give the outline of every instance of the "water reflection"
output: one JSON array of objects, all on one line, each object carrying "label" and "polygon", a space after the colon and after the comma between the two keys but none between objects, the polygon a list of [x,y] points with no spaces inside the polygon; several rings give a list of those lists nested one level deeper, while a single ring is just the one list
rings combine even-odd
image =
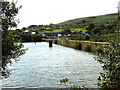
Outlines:
[{"label": "water reflection", "polygon": [[49,44],[45,42],[40,42],[42,43],[24,43],[25,48],[28,48],[27,52],[22,57],[21,55],[21,60],[18,62],[14,62],[9,68],[11,71],[11,75],[10,77],[3,80],[3,87],[16,87],[14,88],[21,87],[34,87],[38,88],[43,87],[55,87],[59,88],[64,87],[59,81],[63,78],[67,78],[69,79],[69,83],[66,84],[69,86],[73,84],[76,85],[83,85],[89,87],[97,87],[96,82],[97,84],[97,80],[99,73],[101,70],[100,64],[95,61],[94,59],[94,55],[87,53],[75,50],[74,49],[61,46],[57,45],[53,45],[53,47],[51,48],[49,48]]}]

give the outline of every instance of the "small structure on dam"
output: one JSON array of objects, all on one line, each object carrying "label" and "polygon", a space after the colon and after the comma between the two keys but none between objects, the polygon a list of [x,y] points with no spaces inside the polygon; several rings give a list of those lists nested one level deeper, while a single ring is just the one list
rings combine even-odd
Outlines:
[{"label": "small structure on dam", "polygon": [[49,40],[49,47],[52,47],[52,40]]}]

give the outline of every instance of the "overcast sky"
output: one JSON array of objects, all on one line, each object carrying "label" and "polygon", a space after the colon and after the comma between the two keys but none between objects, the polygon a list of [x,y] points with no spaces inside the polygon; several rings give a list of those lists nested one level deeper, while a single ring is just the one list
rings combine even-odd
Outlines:
[{"label": "overcast sky", "polygon": [[[16,0],[19,2],[16,4],[21,5],[22,5],[22,8],[21,8],[19,13],[17,17],[19,18],[20,22],[19,27],[17,28],[28,27],[30,25],[46,25],[52,23],[54,24],[62,22],[73,19],[84,17],[90,16],[94,16],[106,14],[115,13],[117,12],[118,2],[119,0]],[[8,0],[11,1],[13,0]]]}]

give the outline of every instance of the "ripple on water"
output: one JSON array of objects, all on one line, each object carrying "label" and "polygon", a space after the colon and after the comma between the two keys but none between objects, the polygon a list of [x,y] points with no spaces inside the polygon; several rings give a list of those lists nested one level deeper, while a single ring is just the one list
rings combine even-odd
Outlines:
[{"label": "ripple on water", "polygon": [[97,84],[97,79],[99,75],[99,71],[100,73],[102,70],[99,63],[97,63],[94,59],[94,55],[69,48],[58,45],[53,45],[52,49],[48,47],[48,43],[44,42],[41,43],[35,43],[37,44],[31,43],[24,43],[25,48],[28,48],[28,51],[22,57],[21,55],[21,60],[12,64],[13,65],[9,67],[11,71],[11,74],[9,78],[3,80],[3,87],[12,87],[16,88],[21,87],[44,87],[65,87],[63,83],[62,85],[59,80],[65,78],[69,78],[69,82],[66,84],[69,86],[73,84],[74,85],[82,86],[83,85],[89,87],[97,87],[96,82]]}]

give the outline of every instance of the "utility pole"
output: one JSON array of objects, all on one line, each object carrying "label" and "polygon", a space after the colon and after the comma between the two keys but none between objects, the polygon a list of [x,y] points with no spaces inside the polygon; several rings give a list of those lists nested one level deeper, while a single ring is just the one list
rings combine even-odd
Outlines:
[{"label": "utility pole", "polygon": [[120,29],[120,0],[118,3],[118,29]]},{"label": "utility pole", "polygon": [[[0,72],[2,69],[2,11],[1,13],[2,5],[2,1],[0,1]],[[1,77],[1,72],[0,75]],[[0,82],[0,84],[1,84],[1,83]],[[1,89],[1,88],[0,87],[0,89]]]},{"label": "utility pole", "polygon": [[118,23],[117,28],[118,26],[118,32],[117,30],[118,36],[117,35],[118,40],[118,45],[120,50],[120,0],[118,3]]}]

